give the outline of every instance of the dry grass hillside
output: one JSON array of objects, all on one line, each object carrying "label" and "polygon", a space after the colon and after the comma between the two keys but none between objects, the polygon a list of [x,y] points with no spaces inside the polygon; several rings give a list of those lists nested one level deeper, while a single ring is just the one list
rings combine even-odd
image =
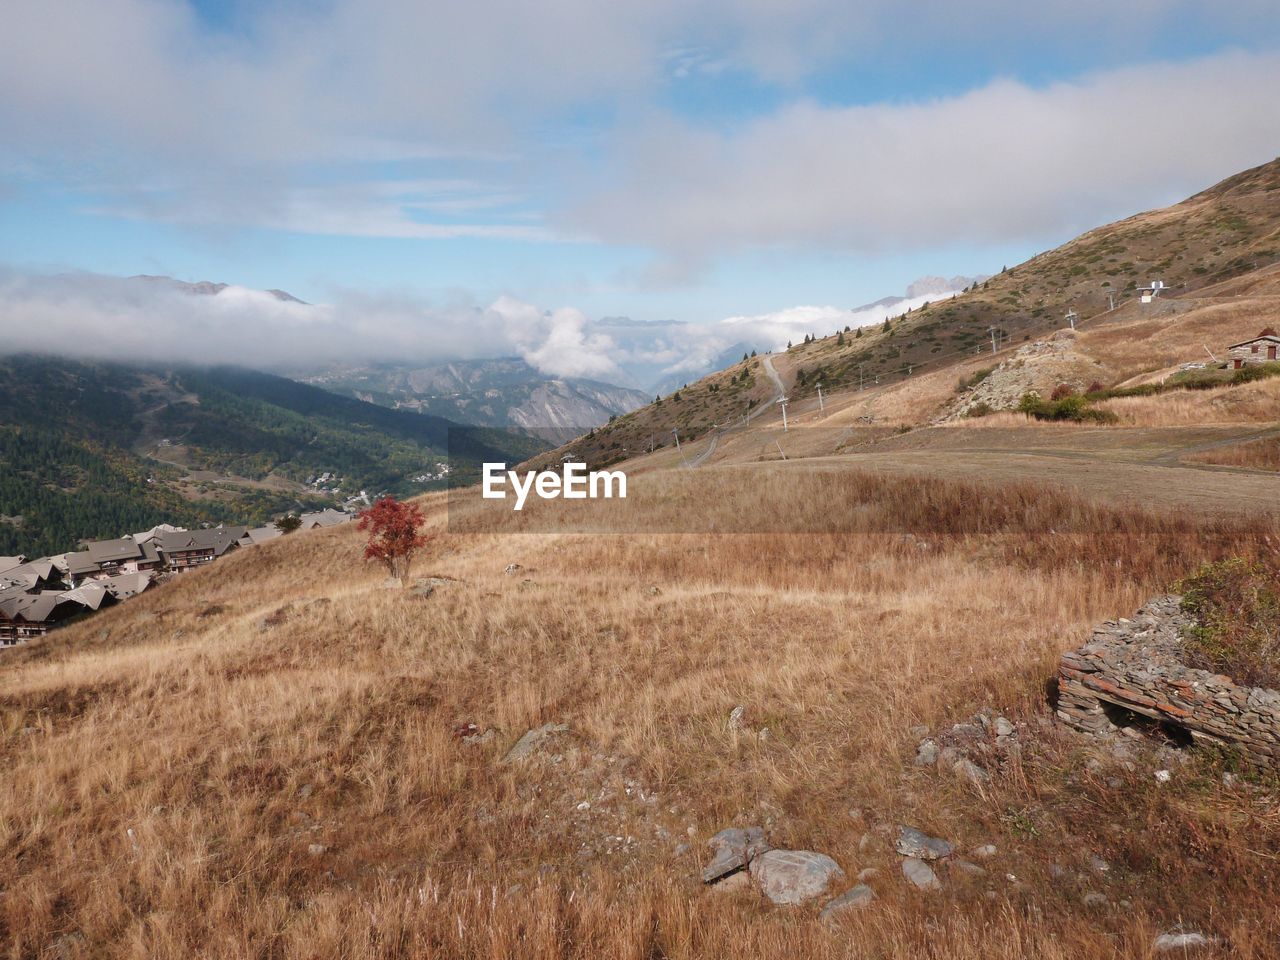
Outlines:
[{"label": "dry grass hillside", "polygon": [[[298,534],[246,551],[3,657],[0,817],[0,937],[7,958],[648,958],[755,957],[1109,958],[1148,956],[1156,933],[1185,927],[1220,939],[1223,956],[1274,957],[1280,932],[1273,897],[1280,824],[1271,781],[1224,775],[1223,757],[1144,742],[1104,749],[1057,727],[1045,690],[1060,651],[1079,644],[1096,620],[1123,615],[1207,557],[1236,554],[1275,558],[1275,529],[1190,509],[1164,515],[1121,504],[1102,506],[1030,486],[883,478],[858,470],[776,465],[635,474],[633,497],[607,505],[614,528],[744,529],[744,518],[762,518],[761,531],[732,534],[548,534],[557,504],[540,504],[533,518],[471,516],[471,530],[447,529],[443,500],[426,501],[437,537],[416,573],[439,578],[432,594],[381,588],[382,572],[361,564],[359,535],[352,527]],[[873,904],[829,923],[812,907],[775,907],[749,890],[723,893],[700,884],[708,837],[726,826],[761,824],[774,845],[824,852],[876,891]],[[989,779],[975,783],[912,760],[925,731],[946,739],[977,714],[1011,720],[1017,749],[980,747]],[[891,840],[902,823],[951,839],[972,867],[941,868],[942,890],[925,893],[905,883]],[[565,724],[524,761],[501,761],[527,729]]]},{"label": "dry grass hillside", "polygon": [[[1067,326],[1063,318],[1071,309],[1080,316],[1080,359],[1064,365],[1045,363],[1039,379],[1014,378],[1018,385],[1053,388],[1055,379],[1087,385],[1096,378],[1106,387],[1183,362],[1206,360],[1204,345],[1216,350],[1278,320],[1280,305],[1280,159],[1232,177],[1176,205],[1140,214],[1095,230],[1004,271],[957,297],[858,332],[813,331],[819,337],[771,358],[798,410],[816,404],[818,383],[838,409],[857,400],[858,415],[896,424],[919,424],[944,413],[955,399],[956,384],[1014,357],[1015,352]],[[673,445],[672,429],[691,439],[702,438],[776,396],[757,357],[724,370],[621,418],[562,448],[594,464],[615,463],[658,445]],[[1135,301],[1135,287],[1157,279],[1168,285],[1167,298],[1146,306]],[[991,356],[993,329],[999,354]],[[1109,310],[1112,295],[1119,309]]]}]

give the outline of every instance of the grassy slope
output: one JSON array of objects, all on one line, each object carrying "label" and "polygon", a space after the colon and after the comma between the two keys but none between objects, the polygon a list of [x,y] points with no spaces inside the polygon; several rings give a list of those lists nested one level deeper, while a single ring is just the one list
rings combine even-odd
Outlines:
[{"label": "grassy slope", "polygon": [[[1096,619],[1120,615],[1204,556],[1251,549],[1256,540],[1187,518],[1151,520],[1022,489],[1000,496],[965,486],[804,474],[639,475],[635,523],[673,480],[698,483],[706,520],[757,510],[795,529],[838,509],[850,529],[840,535],[634,536],[443,533],[419,571],[458,577],[427,599],[379,588],[382,573],[359,563],[359,534],[351,528],[300,534],[242,553],[6,657],[0,759],[0,937],[19,958],[62,944],[68,956],[385,957],[919,956],[977,958],[1142,956],[1154,933],[1180,920],[1231,939],[1238,956],[1266,957],[1278,933],[1266,859],[1253,854],[1280,844],[1280,823],[1254,788],[1224,787],[1209,759],[1179,763],[1135,748],[1126,765],[1051,725],[1042,690],[1060,651],[1078,643]],[[708,893],[696,880],[708,836],[732,823],[764,823],[775,844],[830,853],[850,876],[870,866],[878,903],[832,930],[809,909],[773,909],[751,896]],[[986,705],[1019,722],[1023,756],[1004,761],[984,788],[912,764],[917,724],[944,730]],[[904,885],[889,840],[898,822],[914,823],[958,842],[999,846],[985,878],[944,871],[945,893],[925,897]],[[572,731],[551,749],[564,759],[504,767],[497,760],[525,729],[565,721]],[[730,729],[725,718],[737,703],[768,739]],[[489,742],[469,746],[454,733],[465,723],[496,731]],[[1029,540],[1017,518],[1058,531]],[[1151,771],[1173,762],[1173,783],[1157,787]],[[1105,893],[1109,907],[1083,906],[1085,892]],[[882,532],[929,528],[926,540]],[[1089,867],[1094,854],[1112,865],[1104,875]]]},{"label": "grassy slope", "polygon": [[[858,388],[860,375],[867,385],[898,383],[943,370],[941,399],[953,390],[957,378],[989,365],[990,327],[998,329],[1002,345],[1015,345],[1064,326],[1063,317],[1070,308],[1087,320],[1108,309],[1108,292],[1115,292],[1117,304],[1133,297],[1135,284],[1162,278],[1175,295],[1230,296],[1258,291],[1239,286],[1238,279],[1280,259],[1280,164],[1279,160],[1235,176],[1172,207],[1143,213],[1094,230],[994,277],[980,288],[893,320],[889,334],[879,327],[865,328],[862,338],[827,336],[775,356],[775,363],[796,401],[812,399],[819,380],[828,396]],[[592,463],[606,463],[648,448],[650,435],[670,445],[672,427],[681,427],[681,436],[705,436],[711,424],[740,417],[750,398],[762,403],[774,396],[756,361],[737,365],[680,390],[680,400],[668,398],[630,414],[567,447]],[[745,367],[754,381],[750,393],[731,395],[725,391]],[[1205,359],[1199,342],[1190,346],[1190,357]],[[1264,291],[1274,296],[1274,283]]]}]

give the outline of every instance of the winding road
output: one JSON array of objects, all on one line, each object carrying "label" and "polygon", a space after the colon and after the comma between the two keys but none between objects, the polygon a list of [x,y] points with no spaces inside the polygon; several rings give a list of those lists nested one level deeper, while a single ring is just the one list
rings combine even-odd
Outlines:
[{"label": "winding road", "polygon": [[691,469],[699,467],[714,454],[721,436],[733,429],[737,429],[751,422],[770,409],[779,400],[785,396],[785,390],[782,380],[774,367],[770,356],[766,355],[761,357],[763,369],[775,387],[775,396],[772,402],[762,404],[747,414],[742,424],[717,429],[712,433],[707,446],[699,455],[687,462],[687,466]]}]

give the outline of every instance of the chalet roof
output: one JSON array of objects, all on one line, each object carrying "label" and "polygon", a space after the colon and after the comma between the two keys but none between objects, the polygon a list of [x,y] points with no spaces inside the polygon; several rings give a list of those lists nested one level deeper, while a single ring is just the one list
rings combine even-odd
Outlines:
[{"label": "chalet roof", "polygon": [[282,536],[282,532],[274,524],[250,529],[239,539],[242,546],[257,545]]},{"label": "chalet roof", "polygon": [[133,573],[122,574],[99,581],[100,586],[104,588],[118,600],[124,600],[140,594],[151,586],[155,575],[152,571],[140,571]]},{"label": "chalet roof", "polygon": [[77,576],[97,572],[100,568],[98,562],[94,561],[89,550],[67,554],[67,571],[70,576]]},{"label": "chalet roof", "polygon": [[56,568],[51,560],[43,559],[27,562],[4,571],[0,576],[0,586],[21,584],[29,589],[37,585],[40,581],[51,579]]},{"label": "chalet roof", "polygon": [[117,599],[115,594],[99,583],[87,583],[73,590],[64,592],[58,595],[63,600],[75,602],[91,610],[95,611],[105,604],[109,605]]},{"label": "chalet roof", "polygon": [[185,532],[185,528],[168,524],[159,524],[149,530],[133,534],[132,537],[135,542],[141,544],[153,541],[162,533],[167,532]]},{"label": "chalet roof", "polygon": [[317,527],[328,527],[348,522],[354,519],[353,515],[344,511],[329,508],[322,511],[302,514],[300,518],[301,523],[299,529],[306,530],[313,529]]},{"label": "chalet roof", "polygon": [[190,551],[212,551],[215,556],[221,556],[227,549],[236,546],[247,530],[245,526],[227,527],[219,527],[190,531],[163,531],[157,536],[158,548],[161,553],[172,553]]},{"label": "chalet roof", "polygon": [[1272,334],[1262,334],[1258,336],[1232,345],[1227,349],[1234,349],[1244,346],[1249,346],[1256,343],[1280,344],[1280,335]]},{"label": "chalet roof", "polygon": [[40,623],[55,619],[55,615],[63,605],[77,605],[79,601],[65,597],[63,593],[56,591],[42,591],[37,593],[25,593],[19,596],[0,601],[0,612],[9,620],[20,620],[31,623]]},{"label": "chalet roof", "polygon": [[26,562],[26,557],[21,555],[15,556],[0,556],[0,574],[12,568],[19,566]]},{"label": "chalet roof", "polygon": [[118,539],[89,542],[86,547],[91,559],[99,565],[105,562],[119,562],[139,558],[141,553],[141,547],[130,537],[126,536]]}]

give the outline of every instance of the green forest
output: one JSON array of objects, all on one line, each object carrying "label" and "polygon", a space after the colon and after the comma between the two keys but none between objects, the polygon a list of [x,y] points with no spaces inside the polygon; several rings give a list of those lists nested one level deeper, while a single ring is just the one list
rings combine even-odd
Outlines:
[{"label": "green forest", "polygon": [[525,435],[463,428],[440,418],[383,408],[270,375],[229,367],[178,370],[27,356],[0,358],[0,554],[46,555],[75,549],[79,539],[117,536],[166,522],[189,526],[219,522],[256,524],[288,511],[333,505],[333,498],[219,485],[220,497],[197,498],[198,485],[181,481],[187,471],[137,453],[141,439],[162,437],[184,445],[190,469],[206,469],[255,480],[271,475],[299,482],[325,471],[344,477],[343,492],[413,494],[444,483],[414,483],[410,477],[431,471],[437,461],[449,461],[456,477],[474,473],[482,460],[520,461],[546,445]]}]

